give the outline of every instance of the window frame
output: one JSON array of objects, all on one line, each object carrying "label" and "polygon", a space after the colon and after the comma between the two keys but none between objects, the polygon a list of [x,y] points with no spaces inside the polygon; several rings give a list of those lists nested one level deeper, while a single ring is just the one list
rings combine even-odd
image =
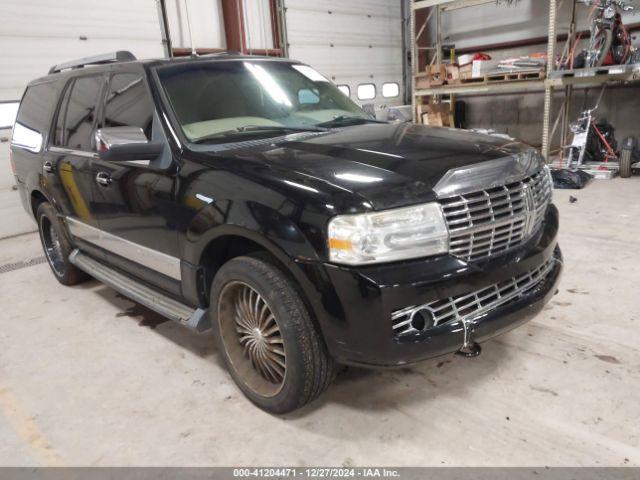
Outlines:
[{"label": "window frame", "polygon": [[[67,94],[70,90],[76,78],[69,78],[65,83],[63,87],[60,92],[59,96],[52,120],[51,125],[51,129],[49,133],[49,146],[60,148],[65,148],[57,144],[56,132],[61,109],[64,108],[64,105]],[[62,124],[62,130],[64,133],[64,128],[66,120],[66,107],[65,111]],[[66,103],[68,106],[68,101]]]},{"label": "window frame", "polygon": [[[400,85],[398,82],[392,81],[394,82],[384,82],[382,85],[381,93],[383,98],[398,98],[400,95]],[[395,85],[397,89],[397,93],[394,95],[385,95],[384,91],[386,85]]]},{"label": "window frame", "polygon": [[[358,85],[356,93],[358,100],[363,101],[369,101],[374,100],[377,96],[377,89],[375,83],[370,82],[368,83],[362,83]],[[368,98],[364,98],[360,96],[360,87],[371,86],[373,87],[373,97]]]}]

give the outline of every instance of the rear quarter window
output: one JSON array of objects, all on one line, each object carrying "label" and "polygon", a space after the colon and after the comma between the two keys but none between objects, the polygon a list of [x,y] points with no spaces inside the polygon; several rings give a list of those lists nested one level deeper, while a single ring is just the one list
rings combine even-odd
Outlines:
[{"label": "rear quarter window", "polygon": [[57,96],[59,89],[57,82],[52,81],[44,83],[28,86],[23,97],[19,107],[13,132],[12,143],[13,146],[21,147],[36,152],[40,151],[45,141],[50,128],[50,124],[56,104]]}]

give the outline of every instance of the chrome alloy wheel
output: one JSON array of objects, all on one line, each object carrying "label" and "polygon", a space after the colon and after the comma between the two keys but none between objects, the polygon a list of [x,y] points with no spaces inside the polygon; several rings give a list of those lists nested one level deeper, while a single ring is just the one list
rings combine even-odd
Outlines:
[{"label": "chrome alloy wheel", "polygon": [[46,256],[52,268],[57,275],[61,277],[64,275],[64,256],[59,237],[51,221],[46,216],[42,216],[40,222],[40,232]]},{"label": "chrome alloy wheel", "polygon": [[218,321],[225,350],[232,366],[245,385],[261,396],[270,397],[277,395],[281,390],[286,374],[286,358],[284,341],[276,317],[267,302],[255,289],[243,282],[233,281],[226,284],[220,295],[218,311]]}]

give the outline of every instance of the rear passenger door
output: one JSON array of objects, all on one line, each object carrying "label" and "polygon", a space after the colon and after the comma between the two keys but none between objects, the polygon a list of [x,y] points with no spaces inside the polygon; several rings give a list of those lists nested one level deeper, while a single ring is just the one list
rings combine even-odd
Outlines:
[{"label": "rear passenger door", "polygon": [[64,200],[67,204],[63,211],[68,212],[67,223],[73,236],[82,241],[96,243],[98,223],[94,210],[93,180],[94,174],[92,162],[97,156],[93,134],[98,117],[99,100],[103,91],[105,78],[102,74],[77,77],[70,80],[66,86],[57,113],[52,137],[45,160],[44,169],[55,181],[52,186],[57,199]]}]

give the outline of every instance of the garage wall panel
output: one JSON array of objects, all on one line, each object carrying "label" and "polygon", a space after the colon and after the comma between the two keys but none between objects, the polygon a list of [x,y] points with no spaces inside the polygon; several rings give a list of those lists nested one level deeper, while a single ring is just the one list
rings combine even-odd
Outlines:
[{"label": "garage wall panel", "polygon": [[107,2],[100,0],[3,0],[0,6],[1,17],[0,28],[0,63],[2,70],[0,77],[0,100],[12,100],[19,99],[28,81],[46,74],[49,68],[54,64],[78,58],[119,50],[130,50],[139,58],[162,57],[163,53],[156,0],[111,0]]},{"label": "garage wall panel", "polygon": [[187,18],[190,18],[192,29],[193,41],[196,48],[226,48],[225,32],[222,11],[221,0],[189,0],[189,17],[187,13],[185,0],[166,0],[167,13],[173,48],[191,48]]},{"label": "garage wall panel", "polygon": [[310,64],[337,84],[349,85],[352,98],[357,101],[357,85],[364,83],[375,83],[377,94],[375,100],[363,102],[375,104],[377,111],[389,105],[402,104],[402,96],[392,99],[382,98],[382,85],[387,82],[397,82],[403,90],[402,41],[402,13],[400,0],[352,0],[347,2],[336,0],[286,0],[286,23],[290,57]]},{"label": "garage wall panel", "polygon": [[274,47],[271,18],[270,4],[269,0],[243,0],[243,10],[245,17],[246,30],[245,35],[246,45],[250,52],[253,49],[273,49]]}]

